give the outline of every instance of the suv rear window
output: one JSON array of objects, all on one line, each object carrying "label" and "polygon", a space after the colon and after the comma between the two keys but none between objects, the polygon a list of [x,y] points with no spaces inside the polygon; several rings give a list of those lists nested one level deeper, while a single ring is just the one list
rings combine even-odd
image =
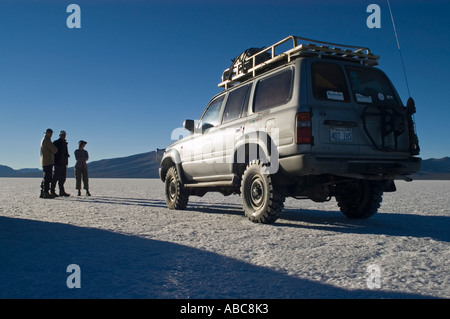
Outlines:
[{"label": "suv rear window", "polygon": [[399,105],[399,103],[392,87],[384,73],[377,69],[364,68],[353,66],[346,66],[347,71],[354,97],[356,102],[369,104],[374,103],[385,103],[389,105]]},{"label": "suv rear window", "polygon": [[313,94],[315,98],[320,100],[343,101],[348,102],[350,99],[348,89],[343,71],[339,65],[334,63],[318,62],[312,63],[312,78]]},{"label": "suv rear window", "polygon": [[287,103],[291,99],[293,74],[292,69],[288,69],[272,76],[270,76],[258,82],[256,89],[254,105],[254,112],[258,112],[269,108]]}]

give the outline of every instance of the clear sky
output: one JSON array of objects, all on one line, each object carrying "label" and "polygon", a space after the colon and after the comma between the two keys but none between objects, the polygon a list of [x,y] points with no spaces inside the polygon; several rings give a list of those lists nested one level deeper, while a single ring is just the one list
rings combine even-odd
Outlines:
[{"label": "clear sky", "polygon": [[[186,118],[197,119],[212,96],[221,91],[217,86],[223,70],[229,66],[232,58],[249,47],[268,46],[287,36],[292,35],[333,42],[366,46],[381,57],[379,67],[389,75],[405,104],[408,95],[392,24],[386,0],[355,1],[249,0],[159,0],[149,1],[127,0],[38,0],[0,0],[0,164],[16,168],[39,168],[39,144],[45,130],[52,127],[56,139],[60,130],[66,130],[71,156],[69,166],[74,164],[73,153],[80,139],[86,140],[91,160],[128,156],[166,147],[171,141],[171,134]],[[450,80],[450,1],[390,0],[412,96],[416,100],[417,113],[415,117],[423,159],[450,156]],[[366,21],[370,13],[366,12],[368,4],[379,4],[381,11],[381,28],[367,28]],[[70,14],[65,11],[72,2],[81,8],[81,28],[68,29],[66,21]]]}]

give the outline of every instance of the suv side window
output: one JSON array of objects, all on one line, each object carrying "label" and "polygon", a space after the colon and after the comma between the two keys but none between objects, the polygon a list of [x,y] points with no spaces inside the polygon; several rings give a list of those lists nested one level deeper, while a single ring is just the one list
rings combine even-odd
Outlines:
[{"label": "suv side window", "polygon": [[214,126],[218,125],[219,123],[219,117],[221,109],[222,104],[224,99],[224,95],[223,95],[213,100],[210,104],[204,113],[200,121],[199,120],[198,128],[201,128],[203,124],[210,124]]},{"label": "suv side window", "polygon": [[349,91],[346,82],[343,70],[338,64],[323,62],[316,62],[311,65],[313,95],[316,99],[323,100],[340,101],[349,102],[350,100]]},{"label": "suv side window", "polygon": [[254,112],[258,112],[269,108],[287,103],[291,98],[292,94],[293,74],[293,69],[289,69],[266,78],[259,81],[257,85],[256,90],[254,101]]},{"label": "suv side window", "polygon": [[240,117],[244,106],[248,104],[248,92],[251,84],[237,89],[230,92],[227,101],[224,112],[222,123],[225,123],[236,119]]}]

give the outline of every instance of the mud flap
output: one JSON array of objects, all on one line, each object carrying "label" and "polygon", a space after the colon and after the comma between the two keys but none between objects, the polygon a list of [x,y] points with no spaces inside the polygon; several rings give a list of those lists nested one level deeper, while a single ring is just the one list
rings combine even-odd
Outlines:
[{"label": "mud flap", "polygon": [[395,192],[396,190],[396,186],[394,180],[390,179],[392,180],[387,180],[382,182],[383,193],[384,192]]}]

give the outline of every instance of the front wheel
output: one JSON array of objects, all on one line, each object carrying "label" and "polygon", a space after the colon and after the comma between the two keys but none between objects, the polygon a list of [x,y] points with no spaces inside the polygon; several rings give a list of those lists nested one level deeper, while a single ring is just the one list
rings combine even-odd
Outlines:
[{"label": "front wheel", "polygon": [[165,190],[166,202],[169,209],[181,210],[185,209],[188,203],[189,195],[184,187],[181,182],[176,168],[173,166],[168,169],[165,180]]},{"label": "front wheel", "polygon": [[349,218],[360,219],[368,218],[376,213],[382,201],[383,189],[381,182],[360,180],[348,183],[347,183],[340,186],[336,195],[336,199],[342,213]]},{"label": "front wheel", "polygon": [[275,222],[280,215],[283,209],[285,197],[277,193],[272,182],[272,177],[260,161],[251,161],[242,175],[241,190],[242,203],[245,214],[252,222],[269,224]]}]

